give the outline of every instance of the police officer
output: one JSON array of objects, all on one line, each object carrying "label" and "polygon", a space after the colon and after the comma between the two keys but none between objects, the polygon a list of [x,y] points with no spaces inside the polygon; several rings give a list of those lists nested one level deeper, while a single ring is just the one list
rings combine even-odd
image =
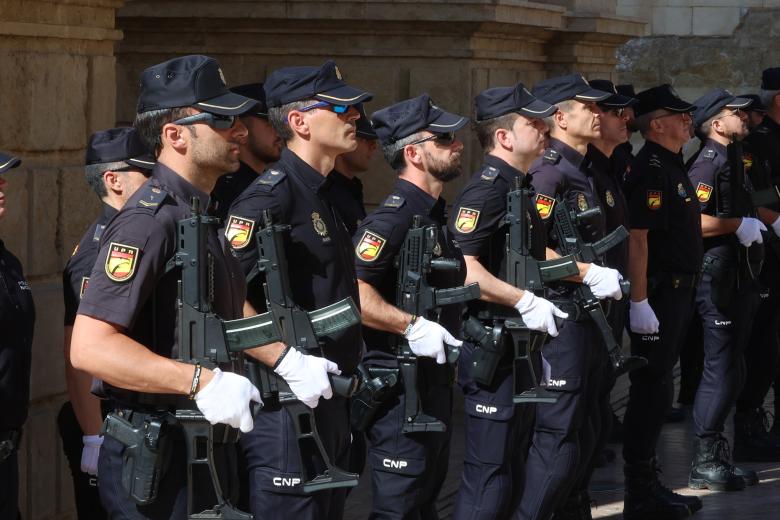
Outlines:
[{"label": "police officer", "polygon": [[[175,58],[143,71],[135,128],[149,149],[155,149],[157,161],[149,181],[129,199],[103,232],[98,257],[90,276],[89,288],[82,297],[73,330],[70,355],[74,367],[103,380],[119,414],[140,428],[150,410],[170,410],[186,405],[188,396],[211,424],[222,423],[248,431],[253,427],[249,401],[260,401],[259,392],[244,376],[173,360],[177,354],[176,329],[177,271],[166,271],[166,263],[175,255],[177,221],[190,216],[190,198],[197,198],[204,209],[218,176],[238,168],[239,141],[246,136],[246,129],[237,116],[253,107],[253,100],[228,92],[218,63],[212,58],[197,55]],[[180,428],[169,429],[171,451],[167,471],[159,485],[158,496],[150,505],[138,505],[122,487],[124,445],[110,437],[105,437],[98,462],[101,500],[110,518],[184,518],[187,514],[186,452]],[[219,239],[215,229],[207,233],[209,253],[213,259],[214,293],[213,310],[224,319],[241,318],[245,291],[239,265]],[[192,496],[214,504],[208,492],[193,488]],[[233,445],[214,444],[217,457]]]},{"label": "police officer", "polygon": [[[564,313],[542,298],[506,283],[500,278],[505,256],[507,194],[515,188],[516,179],[523,177],[535,159],[540,156],[547,142],[548,129],[542,118],[552,115],[558,108],[535,98],[521,82],[514,86],[486,89],[475,98],[476,119],[473,126],[485,154],[482,165],[469,180],[454,204],[448,228],[462,250],[467,268],[466,283],[479,282],[482,301],[505,306],[504,317],[519,312],[528,328],[558,335],[555,317],[567,317]],[[453,519],[492,519],[506,517],[514,500],[522,489],[521,481],[527,444],[523,445],[533,421],[533,405],[515,406],[513,402],[513,349],[507,347],[490,385],[478,384],[470,374],[473,346],[466,342],[459,358],[459,381],[465,396],[465,445],[464,470],[454,508]],[[546,233],[537,212],[527,215],[531,219],[533,254],[539,261],[546,258]],[[491,306],[471,301],[469,308],[474,315]],[[482,323],[492,329],[494,320],[486,319]]]},{"label": "police officer", "polygon": [[[78,515],[81,520],[89,518],[105,518],[106,514],[99,502],[96,477],[99,451],[104,439],[99,434],[104,416],[100,400],[91,393],[92,379],[88,374],[74,369],[70,362],[70,339],[80,300],[88,285],[90,275],[99,251],[100,238],[108,223],[124,204],[147,179],[155,161],[133,128],[127,127],[97,132],[91,136],[87,147],[85,163],[85,175],[87,182],[102,201],[101,214],[90,226],[74,250],[63,271],[63,292],[65,308],[64,324],[66,380],[70,401],[65,403],[58,414],[57,422],[73,480]],[[103,407],[107,408],[107,401],[103,401]]]},{"label": "police officer", "polygon": [[[0,327],[3,332],[0,336],[0,400],[3,404],[3,412],[0,416],[0,518],[14,519],[19,515],[18,504],[19,477],[18,472],[18,450],[22,434],[22,428],[28,413],[32,345],[35,311],[30,286],[23,274],[21,263],[4,245],[0,239]],[[18,158],[0,153],[0,175],[22,164]],[[0,176],[0,220],[5,216],[6,206],[5,186],[7,182],[4,176]]]},{"label": "police officer", "polygon": [[747,122],[748,132],[751,133],[761,124],[767,111],[765,106],[761,100],[760,96],[756,94],[740,94],[738,97],[751,100],[750,104],[746,106],[743,110],[747,115]]},{"label": "police officer", "polygon": [[461,304],[442,306],[438,322],[407,313],[395,306],[397,269],[394,263],[415,216],[419,214],[423,226],[434,225],[438,228],[437,246],[433,254],[438,257],[460,260],[459,270],[429,273],[429,283],[436,287],[461,286],[466,276],[461,253],[446,231],[445,201],[440,196],[445,184],[460,176],[463,144],[454,133],[468,123],[468,118],[449,113],[436,106],[427,93],[382,109],[372,114],[372,121],[386,159],[398,176],[394,189],[381,206],[363,221],[353,239],[365,341],[368,352],[365,359],[365,365],[395,365],[394,347],[397,335],[403,335],[418,358],[417,386],[419,399],[426,414],[443,422],[447,429],[443,432],[403,433],[406,395],[400,387],[377,413],[376,419],[366,432],[369,465],[372,477],[373,503],[369,518],[436,518],[435,502],[447,471],[450,435],[452,367],[446,364],[446,345],[459,346],[463,343],[451,335],[459,330]]},{"label": "police officer", "polygon": [[[359,302],[350,238],[342,220],[331,203],[329,193],[332,184],[329,179],[338,155],[352,151],[357,147],[355,124],[360,115],[354,105],[371,99],[372,95],[346,84],[334,62],[328,61],[320,67],[290,67],[273,71],[264,84],[271,123],[286,144],[279,161],[269,168],[238,197],[230,209],[225,234],[247,274],[255,267],[258,257],[253,233],[262,223],[263,210],[269,210],[276,223],[290,226],[286,249],[293,301],[303,309],[314,310],[348,297]],[[249,470],[251,509],[256,518],[340,518],[343,513],[345,493],[343,489],[319,491],[306,496],[298,483],[302,480],[295,434],[290,415],[282,410],[263,410],[255,420],[255,428],[250,434],[242,436],[241,443]],[[305,355],[295,348],[280,348],[265,360],[288,382],[299,400],[314,410],[318,429],[331,463],[346,468],[350,449],[348,401],[341,397],[334,397],[327,373],[353,373],[361,356],[362,342],[358,325],[323,338],[324,357]],[[261,279],[248,286],[249,302],[253,311],[265,308]]]},{"label": "police officer", "polygon": [[363,184],[356,174],[367,172],[372,158],[378,147],[377,136],[361,104],[358,108],[361,117],[356,121],[357,148],[353,151],[340,155],[336,158],[335,169],[329,176],[333,185],[329,191],[332,203],[339,213],[350,235],[353,236],[366,215],[363,196]]},{"label": "police officer", "polygon": [[694,106],[680,99],[669,85],[662,85],[638,93],[635,124],[646,142],[631,165],[628,194],[630,229],[628,271],[631,284],[629,318],[633,354],[648,358],[648,365],[629,374],[631,382],[629,401],[624,419],[625,498],[624,517],[628,520],[664,518],[683,518],[702,507],[698,497],[684,497],[661,486],[656,474],[655,448],[673,393],[673,369],[691,316],[702,257],[700,214],[695,192],[683,167],[680,150],[690,137],[691,115]]},{"label": "police officer", "polygon": [[722,434],[725,421],[745,381],[744,351],[759,303],[759,273],[764,254],[762,232],[768,228],[759,220],[752,217],[752,201],[749,208],[736,208],[739,186],[728,162],[727,147],[733,138],[740,140],[747,136],[747,115],[741,110],[752,102],[748,99],[736,97],[723,89],[714,89],[695,101],[694,125],[702,136],[706,136],[701,153],[689,171],[689,176],[700,204],[704,253],[701,282],[696,293],[696,304],[703,332],[704,368],[694,403],[694,458],[689,481],[690,487],[720,490],[741,489],[758,481],[754,472],[747,473],[729,463],[730,450],[720,448],[728,442]]},{"label": "police officer", "polygon": [[235,172],[229,172],[218,179],[212,195],[212,200],[216,206],[215,215],[223,220],[227,217],[227,213],[231,204],[265,169],[267,165],[279,159],[282,146],[282,141],[268,120],[268,110],[262,83],[251,83],[230,88],[231,92],[255,100],[257,103],[253,109],[241,115],[241,120],[247,129],[248,134],[246,138],[239,143],[240,168]]},{"label": "police officer", "polygon": [[[589,318],[578,319],[578,310],[569,297],[575,281],[561,283],[550,298],[570,316],[557,337],[551,339],[543,348],[543,356],[551,365],[548,389],[557,392],[558,402],[537,407],[533,436],[525,471],[525,489],[516,514],[522,519],[548,519],[565,498],[575,482],[583,477],[593,454],[598,433],[594,429],[601,423],[593,417],[598,414],[596,388],[606,356],[596,325]],[[601,111],[595,102],[609,98],[609,93],[591,88],[581,75],[573,74],[541,81],[535,85],[532,92],[534,96],[558,107],[556,112],[545,119],[550,131],[549,145],[529,170],[536,193],[535,205],[548,233],[550,248],[555,249],[559,245],[552,233],[554,206],[562,201],[579,212],[599,205],[599,201],[585,155],[589,143],[600,135]],[[578,280],[590,287],[597,298],[618,298],[622,296],[618,271],[593,264],[581,264]],[[604,217],[580,226],[583,238],[588,241],[597,240],[604,235]]]}]

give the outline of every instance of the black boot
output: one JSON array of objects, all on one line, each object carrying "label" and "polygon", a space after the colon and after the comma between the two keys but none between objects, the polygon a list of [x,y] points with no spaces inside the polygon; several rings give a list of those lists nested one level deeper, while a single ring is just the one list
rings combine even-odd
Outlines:
[{"label": "black boot", "polygon": [[560,507],[555,511],[554,520],[592,520],[591,509],[591,501],[588,492],[572,492]]},{"label": "black boot", "polygon": [[675,520],[687,518],[694,511],[701,507],[701,502],[697,499],[699,506],[695,509],[690,508],[685,502],[689,497],[684,497],[673,492],[662,485],[657,478],[657,467],[653,460],[636,463],[628,463],[624,466],[625,482],[625,495],[623,516],[624,520]]},{"label": "black boot", "polygon": [[[660,487],[660,488],[669,501],[683,504],[687,506],[691,513],[694,513],[702,509],[703,505],[702,501],[698,496],[678,494],[663,486]],[[652,459],[651,463],[657,476],[663,472],[656,459]]]},{"label": "black boot", "polygon": [[734,418],[735,431],[733,460],[743,462],[780,462],[780,440],[769,433],[768,428],[768,418],[766,412],[761,408],[745,412],[736,412]]},{"label": "black boot", "polygon": [[759,483],[759,479],[756,471],[748,469],[741,468],[737,466],[733,466],[735,475],[741,477],[744,481],[746,486],[750,486],[755,485]]},{"label": "black boot", "polygon": [[745,482],[742,477],[734,474],[734,468],[728,461],[729,452],[727,440],[721,436],[709,436],[701,438],[697,436],[694,440],[694,457],[690,474],[688,486],[694,489],[708,489],[718,491],[731,491],[740,490],[745,487]]}]

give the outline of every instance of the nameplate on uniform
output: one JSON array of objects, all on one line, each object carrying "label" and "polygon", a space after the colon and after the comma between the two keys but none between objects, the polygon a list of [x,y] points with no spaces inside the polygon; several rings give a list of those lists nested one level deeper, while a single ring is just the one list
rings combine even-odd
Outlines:
[{"label": "nameplate on uniform", "polygon": [[499,174],[499,170],[497,168],[490,166],[486,166],[481,172],[480,176],[481,180],[489,181],[493,183]]},{"label": "nameplate on uniform", "polygon": [[383,206],[387,207],[396,208],[400,208],[405,202],[405,198],[398,195],[391,195],[384,201]]},{"label": "nameplate on uniform", "polygon": [[286,177],[285,173],[275,169],[268,169],[258,178],[257,182],[259,185],[274,186],[280,182]]}]

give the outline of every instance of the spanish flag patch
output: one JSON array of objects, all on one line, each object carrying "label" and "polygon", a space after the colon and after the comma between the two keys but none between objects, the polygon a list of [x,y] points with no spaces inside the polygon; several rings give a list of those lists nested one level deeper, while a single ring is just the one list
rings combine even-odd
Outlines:
[{"label": "spanish flag patch", "polygon": [[538,213],[542,219],[547,219],[551,214],[553,209],[556,202],[554,198],[540,194],[536,195],[536,208]]},{"label": "spanish flag patch", "polygon": [[710,198],[713,190],[713,187],[703,182],[699,182],[696,189],[696,194],[699,202],[703,203],[708,202]]},{"label": "spanish flag patch", "polygon": [[457,216],[455,223],[455,229],[461,233],[467,234],[472,232],[476,228],[480,212],[479,210],[462,207]]},{"label": "spanish flag patch", "polygon": [[232,248],[237,250],[245,248],[250,242],[252,231],[255,223],[253,220],[231,215],[228,220],[225,230],[225,236]]},{"label": "spanish flag patch", "polygon": [[653,210],[657,210],[661,208],[662,202],[662,192],[659,190],[647,190],[647,205],[649,209]]},{"label": "spanish flag patch", "polygon": [[366,230],[360,240],[355,251],[358,258],[363,261],[367,262],[371,262],[377,259],[386,241],[383,237],[373,232]]},{"label": "spanish flag patch", "polygon": [[105,263],[105,272],[109,279],[118,282],[125,282],[130,280],[134,276],[139,252],[138,248],[114,242],[110,242],[109,248]]}]

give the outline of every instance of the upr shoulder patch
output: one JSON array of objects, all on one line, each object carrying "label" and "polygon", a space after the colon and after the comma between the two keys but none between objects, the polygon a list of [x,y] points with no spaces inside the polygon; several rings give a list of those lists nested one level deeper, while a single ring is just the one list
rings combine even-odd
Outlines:
[{"label": "upr shoulder patch", "polygon": [[696,194],[699,202],[703,203],[708,202],[711,196],[713,189],[713,187],[703,182],[699,182],[696,188]]},{"label": "upr shoulder patch", "polygon": [[539,215],[542,219],[547,219],[552,213],[556,200],[555,198],[540,194],[537,194],[536,199],[536,208]]},{"label": "upr shoulder patch", "polygon": [[662,202],[662,192],[659,190],[647,190],[647,198],[646,202],[649,209],[652,210],[657,210],[661,208]]},{"label": "upr shoulder patch", "polygon": [[105,263],[105,274],[112,280],[116,282],[127,282],[134,276],[139,254],[139,248],[111,241]]},{"label": "upr shoulder patch", "polygon": [[231,247],[236,250],[244,249],[251,241],[252,232],[256,221],[238,216],[230,215],[228,219],[224,234]]},{"label": "upr shoulder patch", "polygon": [[286,177],[286,173],[275,169],[267,169],[261,174],[256,182],[260,185],[268,186],[272,187],[277,185],[280,182]]},{"label": "upr shoulder patch", "polygon": [[490,166],[485,166],[480,174],[480,179],[485,181],[494,182],[499,175],[499,171],[497,168]]},{"label": "upr shoulder patch", "polygon": [[405,203],[405,198],[401,196],[397,195],[389,195],[382,205],[386,207],[397,208],[402,207]]},{"label": "upr shoulder patch", "polygon": [[480,213],[479,210],[463,207],[461,207],[458,213],[455,223],[455,228],[461,233],[467,234],[473,232],[476,228]]},{"label": "upr shoulder patch", "polygon": [[366,262],[373,262],[378,258],[382,249],[387,240],[380,235],[369,230],[366,230],[357,245],[355,252],[359,259]]},{"label": "upr shoulder patch", "polygon": [[543,154],[543,160],[548,163],[555,164],[562,158],[559,152],[551,148],[547,148]]}]

